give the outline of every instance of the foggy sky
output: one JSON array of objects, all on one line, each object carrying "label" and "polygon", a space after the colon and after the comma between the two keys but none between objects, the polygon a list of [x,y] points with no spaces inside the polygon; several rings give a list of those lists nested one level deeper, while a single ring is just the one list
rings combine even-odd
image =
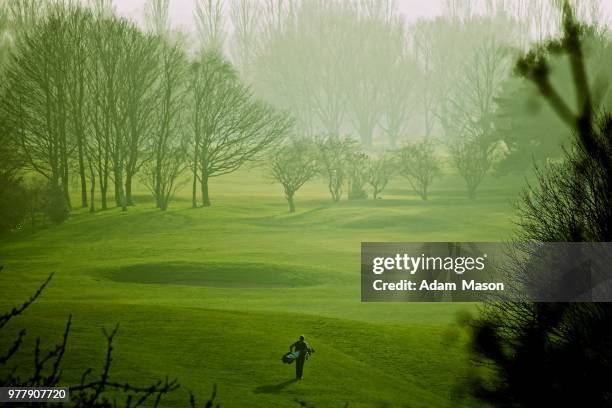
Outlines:
[{"label": "foggy sky", "polygon": [[[397,0],[399,10],[407,22],[411,22],[421,18],[430,18],[440,15],[444,0]],[[194,7],[195,0],[170,0],[170,14],[171,22],[173,27],[191,32],[195,31],[193,16]],[[119,14],[129,18],[140,24],[143,22],[143,11],[145,0],[113,0]],[[612,0],[607,0],[602,2],[602,7],[605,15],[602,19],[609,22],[612,21]]]},{"label": "foggy sky", "polygon": [[[398,3],[400,9],[407,21],[413,21],[421,17],[432,17],[440,14],[442,0],[399,0]],[[194,0],[170,0],[170,14],[173,26],[185,28],[189,31],[194,31],[193,16]],[[118,12],[122,15],[133,19],[138,22],[142,22],[144,0],[114,0]]]}]

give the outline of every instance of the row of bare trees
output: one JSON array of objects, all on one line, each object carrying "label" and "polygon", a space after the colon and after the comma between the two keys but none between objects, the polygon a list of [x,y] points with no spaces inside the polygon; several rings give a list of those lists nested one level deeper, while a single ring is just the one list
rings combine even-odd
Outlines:
[{"label": "row of bare trees", "polygon": [[[466,180],[470,199],[475,197],[477,188],[504,146],[496,129],[497,98],[510,73],[512,54],[509,46],[526,44],[524,24],[531,13],[517,2],[494,2],[481,14],[458,2],[449,2],[442,16],[405,26],[394,2],[387,0],[347,1],[281,0],[277,1],[209,0],[196,2],[197,49],[189,46],[185,36],[170,29],[169,0],[147,0],[145,11],[146,31],[116,15],[107,1],[92,1],[89,7],[60,1],[6,0],[0,6],[3,28],[2,54],[3,98],[0,109],[3,127],[24,166],[46,179],[54,197],[64,197],[65,207],[70,207],[69,183],[78,178],[81,206],[95,210],[97,203],[108,209],[110,196],[123,210],[134,204],[133,187],[135,180],[141,181],[153,193],[157,207],[165,210],[178,187],[191,180],[193,207],[210,205],[209,179],[232,172],[246,162],[256,160],[288,133],[294,121],[262,100],[284,107],[296,120],[296,134],[311,137],[321,134],[341,134],[347,129],[357,134],[365,151],[369,149],[375,137],[384,134],[392,147],[408,134],[423,133],[423,140],[443,139],[457,171]],[[344,152],[331,144],[317,153],[329,180],[329,188],[336,200],[344,187],[351,198],[362,196],[369,166],[363,154],[345,165]],[[417,158],[435,148],[423,146],[406,154]],[[237,70],[223,57],[228,45]],[[427,188],[417,187],[420,196],[427,198]],[[536,23],[529,30],[545,35]],[[429,168],[418,179],[431,179]]]},{"label": "row of bare trees", "polygon": [[[229,23],[223,22],[223,13],[218,14],[219,31],[230,25],[232,30],[216,37],[225,41],[243,78],[253,86],[257,94],[294,113],[301,131],[306,135],[354,133],[367,149],[374,140],[393,145],[399,140],[412,136],[479,139],[479,143],[490,142],[490,122],[495,109],[494,98],[502,81],[509,76],[513,50],[523,49],[532,41],[554,34],[560,27],[560,11],[552,2],[523,0],[444,2],[441,16],[407,23],[395,0],[338,1],[294,0],[216,0],[217,10],[224,10]],[[581,14],[594,21],[601,15],[601,0],[580,1]]]},{"label": "row of bare trees", "polygon": [[[466,182],[469,198],[475,198],[480,184],[501,155],[515,154],[517,149],[528,150],[528,146],[517,147],[508,136],[499,133],[500,116],[498,100],[504,93],[504,86],[512,76],[512,64],[519,52],[531,43],[555,34],[561,27],[561,11],[554,2],[521,0],[445,2],[441,16],[406,23],[397,3],[391,0],[339,1],[279,0],[228,0],[216,2],[225,5],[232,30],[231,35],[217,36],[225,39],[243,78],[251,84],[258,95],[293,112],[301,134],[312,136],[320,134],[355,134],[367,151],[373,143],[395,146],[408,139],[441,140],[448,149],[454,167]],[[601,21],[601,0],[575,2],[580,15],[594,24]]]},{"label": "row of bare trees", "polygon": [[[409,25],[405,23],[395,1],[383,0],[318,2],[306,0],[255,1],[243,0],[224,1],[216,0],[214,11],[204,21],[215,21],[207,32],[215,32],[214,38],[228,43],[232,57],[241,75],[261,97],[287,109],[295,116],[300,134],[314,138],[321,134],[355,133],[366,151],[376,139],[393,147],[405,139],[425,139],[404,150],[406,162],[415,162],[413,174],[408,179],[412,187],[425,199],[436,165],[421,167],[424,160],[432,163],[433,139],[442,139],[459,174],[466,181],[469,198],[475,198],[477,189],[503,147],[494,125],[497,109],[496,99],[510,74],[513,48],[524,47],[532,36],[544,35],[541,20],[557,18],[554,7],[543,9],[520,1],[490,2],[483,13],[470,7],[471,2],[447,2],[442,17],[421,20]],[[351,199],[363,194],[364,174],[370,170],[366,159],[354,156],[349,165],[343,164],[344,153],[329,141],[330,145],[317,154],[327,177],[332,196],[336,201],[343,185]],[[226,36],[224,17],[229,17],[233,32]],[[284,146],[281,155],[291,155]]]},{"label": "row of bare trees", "polygon": [[[111,189],[117,206],[125,210],[134,203],[133,186],[136,179],[141,180],[152,192],[158,208],[165,211],[177,187],[185,181],[189,170],[193,180],[193,206],[210,205],[208,186],[210,178],[234,171],[247,161],[253,160],[276,140],[286,135],[293,123],[289,116],[254,98],[249,88],[242,84],[233,68],[216,48],[201,49],[190,57],[184,39],[169,29],[168,0],[151,0],[148,4],[148,31],[143,31],[127,20],[117,17],[104,2],[96,2],[95,8],[61,2],[43,3],[46,7],[35,15],[22,31],[16,34],[4,63],[1,111],[3,130],[18,147],[23,166],[36,172],[64,197],[66,206],[70,207],[69,181],[76,176],[79,181],[82,207],[96,210],[97,194],[102,209],[108,208]],[[8,17],[18,21],[27,11],[16,2],[8,2]],[[201,199],[196,198],[200,189]]]},{"label": "row of bare trees", "polygon": [[[305,135],[355,133],[366,148],[370,146],[376,133],[384,132],[393,144],[405,130],[413,107],[412,97],[418,74],[414,61],[404,41],[405,28],[382,1],[349,2],[337,1],[324,2],[310,1],[249,2],[236,0],[232,5],[230,17],[236,33],[233,39],[234,57],[244,77],[251,83],[259,95],[294,112],[300,128]],[[261,16],[255,21],[248,16]]]},{"label": "row of bare trees", "polygon": [[324,179],[333,202],[339,202],[344,193],[349,200],[365,199],[368,195],[364,186],[368,185],[374,200],[378,199],[390,180],[397,176],[401,176],[412,191],[424,201],[428,201],[430,188],[435,178],[439,176],[443,166],[451,165],[465,182],[467,199],[476,199],[478,189],[488,171],[500,162],[504,152],[496,147],[483,149],[481,145],[473,145],[471,141],[457,142],[445,144],[429,139],[407,142],[381,153],[366,153],[362,145],[350,137],[340,137],[336,135],[311,137],[287,138],[274,148],[269,157],[270,178],[282,185],[291,212],[295,211],[294,195],[305,183],[316,177]]},{"label": "row of bare trees", "polygon": [[440,169],[440,159],[433,144],[428,141],[407,143],[396,149],[377,154],[366,154],[358,142],[348,137],[343,138],[335,135],[313,138],[288,138],[273,150],[269,158],[269,171],[271,179],[281,185],[289,206],[289,212],[295,212],[294,194],[307,182],[317,177],[325,180],[332,201],[339,202],[344,194],[349,200],[366,199],[368,195],[365,188],[368,184],[374,200],[378,199],[393,177],[402,176],[408,183],[414,192],[424,200],[428,199],[429,188]]}]

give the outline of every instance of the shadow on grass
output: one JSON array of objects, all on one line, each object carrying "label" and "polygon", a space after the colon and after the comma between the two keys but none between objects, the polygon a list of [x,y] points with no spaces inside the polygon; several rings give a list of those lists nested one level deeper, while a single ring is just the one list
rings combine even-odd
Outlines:
[{"label": "shadow on grass", "polygon": [[296,379],[291,379],[278,384],[272,385],[266,385],[257,387],[254,391],[256,393],[263,393],[276,394],[280,392],[286,387],[291,384],[296,382],[298,380]]}]

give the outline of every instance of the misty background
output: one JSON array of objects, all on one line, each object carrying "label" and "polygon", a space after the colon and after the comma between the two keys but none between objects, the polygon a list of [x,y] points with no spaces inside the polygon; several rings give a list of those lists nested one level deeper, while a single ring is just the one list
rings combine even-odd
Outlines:
[{"label": "misty background", "polygon": [[[380,144],[395,145],[399,139],[415,139],[432,136],[449,139],[449,122],[457,122],[457,114],[466,115],[470,89],[485,86],[477,97],[494,100],[512,75],[512,60],[532,44],[557,36],[560,31],[561,14],[559,1],[501,0],[390,0],[319,2],[284,0],[170,0],[167,5],[169,23],[175,31],[180,32],[192,54],[208,46],[206,36],[218,36],[221,50],[240,72],[243,80],[252,87],[256,95],[282,108],[286,108],[298,119],[298,133],[310,136],[322,133],[339,133],[359,138],[368,146],[375,140]],[[572,1],[579,19],[604,31],[611,26],[612,4],[603,0]],[[146,28],[148,2],[144,0],[110,1],[117,13]],[[489,68],[488,84],[474,84],[464,73]],[[482,53],[496,52],[495,65],[482,66]],[[321,95],[305,94],[304,83],[322,87]],[[287,43],[289,27],[295,23],[294,29],[304,30]],[[350,19],[368,21],[369,27],[359,26],[350,27]],[[491,102],[488,112],[475,115],[492,115],[500,108]],[[329,68],[325,74],[305,65],[305,61],[319,67]],[[461,105],[463,112],[459,113],[445,105]],[[218,17],[205,12],[207,8],[218,9]],[[391,117],[385,117],[385,111],[395,106]],[[363,83],[362,89],[351,89],[355,83]],[[327,47],[326,55],[315,49]],[[335,28],[326,32],[325,24]],[[319,36],[307,32],[319,30]],[[512,146],[504,146],[502,150],[511,150]],[[331,88],[321,81],[330,81]],[[539,107],[529,106],[532,112]],[[387,103],[389,107],[376,106]]]}]

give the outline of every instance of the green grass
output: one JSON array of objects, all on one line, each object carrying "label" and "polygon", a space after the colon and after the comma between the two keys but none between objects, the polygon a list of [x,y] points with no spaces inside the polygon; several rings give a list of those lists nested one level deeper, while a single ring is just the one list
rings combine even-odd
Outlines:
[{"label": "green grass", "polygon": [[[47,347],[58,342],[68,314],[73,313],[73,329],[64,374],[65,382],[77,382],[83,368],[102,364],[105,345],[101,330],[120,322],[112,378],[143,383],[167,375],[178,378],[183,387],[164,402],[164,406],[185,407],[188,389],[204,398],[216,383],[223,406],[296,406],[295,399],[304,400],[318,407],[338,407],[349,401],[351,407],[396,406],[424,407],[457,406],[450,398],[470,368],[465,347],[466,339],[455,323],[458,312],[475,312],[475,305],[446,303],[360,303],[360,242],[367,241],[497,241],[507,239],[512,232],[513,201],[516,197],[521,181],[489,178],[482,187],[478,201],[465,200],[462,181],[447,174],[433,186],[430,200],[424,203],[406,189],[406,183],[397,178],[379,200],[331,203],[321,180],[308,185],[296,195],[297,214],[288,214],[279,186],[263,182],[260,172],[250,169],[211,182],[212,208],[190,209],[189,191],[182,191],[165,214],[154,209],[146,191],[138,191],[137,206],[124,213],[116,209],[90,214],[84,210],[75,211],[67,223],[31,234],[26,232],[1,239],[0,260],[7,268],[0,275],[0,306],[3,310],[24,300],[50,272],[55,272],[54,279],[39,301],[23,316],[10,324],[11,333],[24,326],[28,331],[25,348],[32,347],[36,335],[42,335]],[[291,382],[294,367],[281,364],[280,356],[301,333],[317,351],[306,365],[304,382]],[[6,349],[11,337],[0,338],[0,350]]]}]

